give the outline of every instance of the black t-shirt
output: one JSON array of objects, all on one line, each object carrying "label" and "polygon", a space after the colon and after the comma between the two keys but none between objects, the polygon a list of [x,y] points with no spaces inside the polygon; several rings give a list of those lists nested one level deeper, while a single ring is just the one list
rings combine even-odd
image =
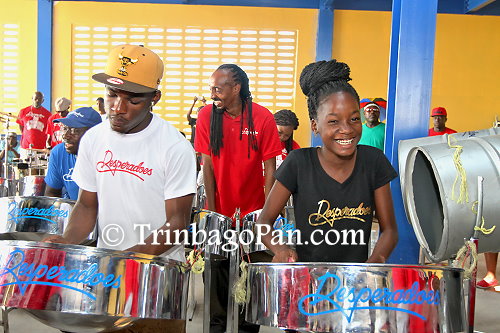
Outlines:
[{"label": "black t-shirt", "polygon": [[[398,175],[383,153],[379,149],[368,146],[358,145],[355,165],[352,174],[341,184],[329,176],[322,167],[318,157],[317,148],[308,148],[293,150],[287,157],[276,173],[276,179],[286,187],[293,195],[296,226],[300,231],[302,245],[297,245],[296,250],[301,262],[365,262],[368,257],[368,248],[371,230],[374,207],[374,191],[389,182]],[[331,245],[327,244],[325,240],[327,232]],[[311,244],[312,240],[316,242],[323,242],[319,245]],[[313,240],[310,236],[314,233]]]}]

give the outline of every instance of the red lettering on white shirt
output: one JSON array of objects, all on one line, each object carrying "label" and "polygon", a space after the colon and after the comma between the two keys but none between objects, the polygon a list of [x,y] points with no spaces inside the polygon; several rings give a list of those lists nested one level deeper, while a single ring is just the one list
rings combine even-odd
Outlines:
[{"label": "red lettering on white shirt", "polygon": [[97,172],[110,172],[114,176],[116,172],[122,172],[130,174],[144,181],[143,175],[151,176],[154,170],[143,166],[144,162],[140,162],[139,164],[134,164],[127,161],[124,162],[117,159],[115,161],[113,158],[113,153],[109,150],[107,150],[102,161],[97,162],[96,167]]}]

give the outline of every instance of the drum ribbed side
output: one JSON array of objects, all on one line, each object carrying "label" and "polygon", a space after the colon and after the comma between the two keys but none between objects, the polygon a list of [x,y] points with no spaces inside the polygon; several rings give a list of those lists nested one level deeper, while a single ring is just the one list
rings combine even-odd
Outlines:
[{"label": "drum ribbed side", "polygon": [[[499,175],[500,165],[499,153],[500,149],[500,134],[486,137],[476,138],[472,137],[452,143],[451,147],[446,143],[415,147],[409,152],[404,173],[405,185],[403,194],[405,206],[409,221],[412,225],[418,240],[428,258],[435,262],[450,259],[464,245],[464,239],[468,239],[473,235],[476,218],[474,202],[478,199],[477,186],[478,176],[484,177],[483,198],[483,216],[485,223],[485,230],[495,225],[500,209],[498,202],[498,191],[500,187]],[[500,250],[500,229],[489,233],[479,233],[480,252],[492,252]],[[463,172],[457,171],[456,162],[463,166]],[[456,149],[460,149],[462,153],[455,155]]]}]

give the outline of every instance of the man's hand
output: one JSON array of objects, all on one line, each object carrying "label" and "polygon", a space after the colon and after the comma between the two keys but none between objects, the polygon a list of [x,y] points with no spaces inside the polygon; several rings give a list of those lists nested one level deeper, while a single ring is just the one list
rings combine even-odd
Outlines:
[{"label": "man's hand", "polygon": [[67,244],[71,244],[70,242],[63,237],[59,235],[51,235],[42,239],[42,242],[54,243]]},{"label": "man's hand", "polygon": [[198,100],[198,96],[195,96],[194,99],[195,104]]},{"label": "man's hand", "polygon": [[286,248],[288,249],[281,250],[276,253],[273,258],[272,262],[277,263],[283,263],[296,262],[298,261],[298,257],[296,252],[290,248]]}]

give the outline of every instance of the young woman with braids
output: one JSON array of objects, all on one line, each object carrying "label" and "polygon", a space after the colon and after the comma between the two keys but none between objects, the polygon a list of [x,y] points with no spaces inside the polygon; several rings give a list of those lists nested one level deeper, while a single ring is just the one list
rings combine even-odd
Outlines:
[{"label": "young woman with braids", "polygon": [[[398,175],[380,149],[358,144],[362,132],[359,97],[356,91],[349,83],[350,68],[344,63],[331,60],[312,63],[305,67],[300,76],[300,85],[307,99],[312,131],[320,135],[323,143],[321,147],[306,148],[292,151],[276,173],[276,181],[268,197],[258,222],[271,226],[291,195],[293,196],[297,227],[301,232],[302,245],[297,245],[295,251],[285,245],[271,244],[271,235],[263,236],[263,243],[275,253],[273,262],[358,262],[383,263],[396,245],[398,239],[389,182]],[[368,247],[373,215],[375,210],[380,224],[381,235],[370,257],[368,257]],[[342,240],[335,242],[335,236],[331,235],[330,246],[325,238],[326,233],[333,229],[340,235],[347,234],[353,236],[347,239],[347,244]],[[321,239],[321,244],[311,245],[312,238],[318,243]]]},{"label": "young woman with braids", "polygon": [[283,109],[278,111],[274,114],[274,118],[276,123],[282,147],[282,151],[281,155],[276,157],[276,169],[280,166],[287,156],[292,150],[299,149],[300,147],[297,142],[293,140],[293,132],[299,127],[299,122],[297,117],[293,111],[287,109]]},{"label": "young woman with braids", "polygon": [[[264,107],[252,102],[248,77],[241,68],[233,64],[223,64],[210,77],[210,91],[213,104],[205,106],[198,114],[195,150],[202,154],[204,180],[208,209],[230,217],[234,216],[236,208],[241,208],[240,217],[263,207],[265,198],[273,184],[276,161],[275,157],[281,154],[281,145],[272,113]],[[228,260],[212,263],[211,333],[225,332],[229,267]],[[249,324],[240,320],[239,332],[259,332],[259,326]],[[264,177],[262,177],[262,163],[264,163]]]}]

